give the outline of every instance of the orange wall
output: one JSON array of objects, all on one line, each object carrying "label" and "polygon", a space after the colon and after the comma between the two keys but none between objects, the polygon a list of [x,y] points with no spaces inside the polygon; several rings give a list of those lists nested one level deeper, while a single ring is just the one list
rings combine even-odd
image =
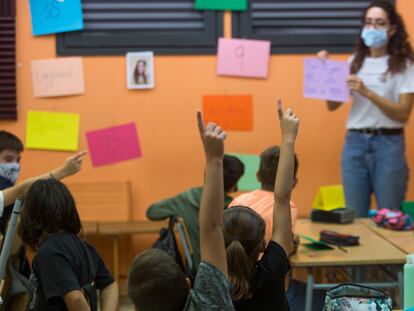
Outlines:
[{"label": "orange wall", "polygon": [[[271,57],[270,74],[268,80],[260,80],[219,77],[215,74],[215,56],[157,56],[155,61],[156,79],[156,89],[147,91],[131,91],[126,88],[125,60],[124,56],[84,57],[85,95],[70,97],[45,99],[33,98],[30,64],[31,60],[52,58],[56,57],[54,36],[32,37],[31,24],[28,1],[17,1],[17,69],[19,116],[18,122],[1,122],[1,128],[11,131],[24,139],[27,110],[76,112],[81,114],[80,149],[87,149],[85,132],[132,121],[136,122],[144,157],[140,159],[97,168],[92,168],[90,159],[86,159],[82,172],[70,179],[75,181],[129,179],[132,183],[134,219],[145,219],[145,208],[152,202],[172,195],[185,189],[202,183],[203,169],[203,158],[195,121],[195,111],[201,107],[201,97],[205,94],[254,94],[254,131],[242,133],[231,132],[226,142],[226,152],[258,153],[269,145],[277,144],[280,138],[275,110],[275,99],[282,97],[286,106],[291,106],[301,119],[301,125],[297,148],[300,164],[298,185],[294,192],[293,199],[298,205],[302,216],[308,215],[316,190],[320,185],[340,183],[340,156],[345,130],[345,122],[349,107],[343,107],[335,113],[329,113],[321,101],[306,100],[302,99],[302,63],[304,55],[276,55]],[[61,152],[26,150],[23,157],[23,178],[40,173],[60,164],[70,154]],[[414,38],[414,0],[398,0],[399,11],[403,14],[410,33]],[[407,156],[410,167],[414,169],[414,146],[408,143],[413,139],[413,123],[407,127]],[[408,199],[414,199],[414,183],[410,183]],[[337,59],[347,58],[338,55]]]}]

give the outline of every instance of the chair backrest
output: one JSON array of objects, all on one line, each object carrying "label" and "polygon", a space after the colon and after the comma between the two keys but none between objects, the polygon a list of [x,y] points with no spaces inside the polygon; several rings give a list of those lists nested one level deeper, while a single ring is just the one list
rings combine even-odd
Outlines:
[{"label": "chair backrest", "polygon": [[128,221],[131,219],[131,200],[130,183],[127,181],[101,181],[97,182],[76,182],[66,183],[75,200],[80,217],[83,222],[105,222]]},{"label": "chair backrest", "polygon": [[177,219],[176,226],[178,232],[180,236],[180,240],[184,251],[184,253],[186,260],[186,265],[187,273],[191,273],[194,272],[193,251],[188,232],[184,221],[182,218],[178,217]]}]

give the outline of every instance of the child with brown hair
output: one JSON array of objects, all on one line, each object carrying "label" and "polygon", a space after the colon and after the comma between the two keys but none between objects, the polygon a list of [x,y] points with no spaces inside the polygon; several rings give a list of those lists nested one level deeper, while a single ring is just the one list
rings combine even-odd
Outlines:
[{"label": "child with brown hair", "polygon": [[[255,211],[245,206],[236,206],[224,212],[224,234],[230,282],[234,288],[233,299],[236,310],[289,310],[285,289],[285,278],[290,268],[288,257],[292,248],[292,228],[290,204],[290,198],[294,182],[294,145],[298,130],[299,120],[290,109],[283,113],[280,100],[278,106],[278,112],[282,135],[282,141],[280,149],[280,157],[277,169],[277,174],[275,179],[274,194],[273,225],[271,239],[268,244],[265,238],[266,224],[262,217]],[[259,257],[262,252],[263,254],[259,261]]]}]

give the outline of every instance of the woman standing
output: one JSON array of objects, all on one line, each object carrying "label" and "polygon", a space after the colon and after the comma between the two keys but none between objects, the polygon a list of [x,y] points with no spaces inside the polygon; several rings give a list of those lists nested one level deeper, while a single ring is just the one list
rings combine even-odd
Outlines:
[{"label": "woman standing", "polygon": [[[379,208],[398,208],[405,197],[408,178],[408,169],[405,157],[404,134],[404,127],[409,118],[414,98],[414,54],[409,42],[403,21],[393,5],[387,1],[378,0],[371,3],[363,13],[363,27],[358,38],[355,50],[350,60],[351,66],[351,74],[348,80],[348,84],[353,100],[352,106],[347,123],[347,133],[342,155],[342,176],[347,206],[355,208],[358,217],[366,217],[370,207],[370,197],[373,192]],[[328,101],[328,109],[332,111],[340,107],[342,103]],[[320,51],[317,56],[324,58],[328,57],[328,51]]]}]

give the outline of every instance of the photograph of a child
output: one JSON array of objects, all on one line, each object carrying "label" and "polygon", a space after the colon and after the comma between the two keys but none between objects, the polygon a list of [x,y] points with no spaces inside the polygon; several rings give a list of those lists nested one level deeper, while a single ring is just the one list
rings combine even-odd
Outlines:
[{"label": "photograph of a child", "polygon": [[131,52],[127,54],[127,61],[126,59],[127,67],[127,79],[128,89],[147,89],[154,88],[155,81],[154,76],[154,71],[153,52]]}]

